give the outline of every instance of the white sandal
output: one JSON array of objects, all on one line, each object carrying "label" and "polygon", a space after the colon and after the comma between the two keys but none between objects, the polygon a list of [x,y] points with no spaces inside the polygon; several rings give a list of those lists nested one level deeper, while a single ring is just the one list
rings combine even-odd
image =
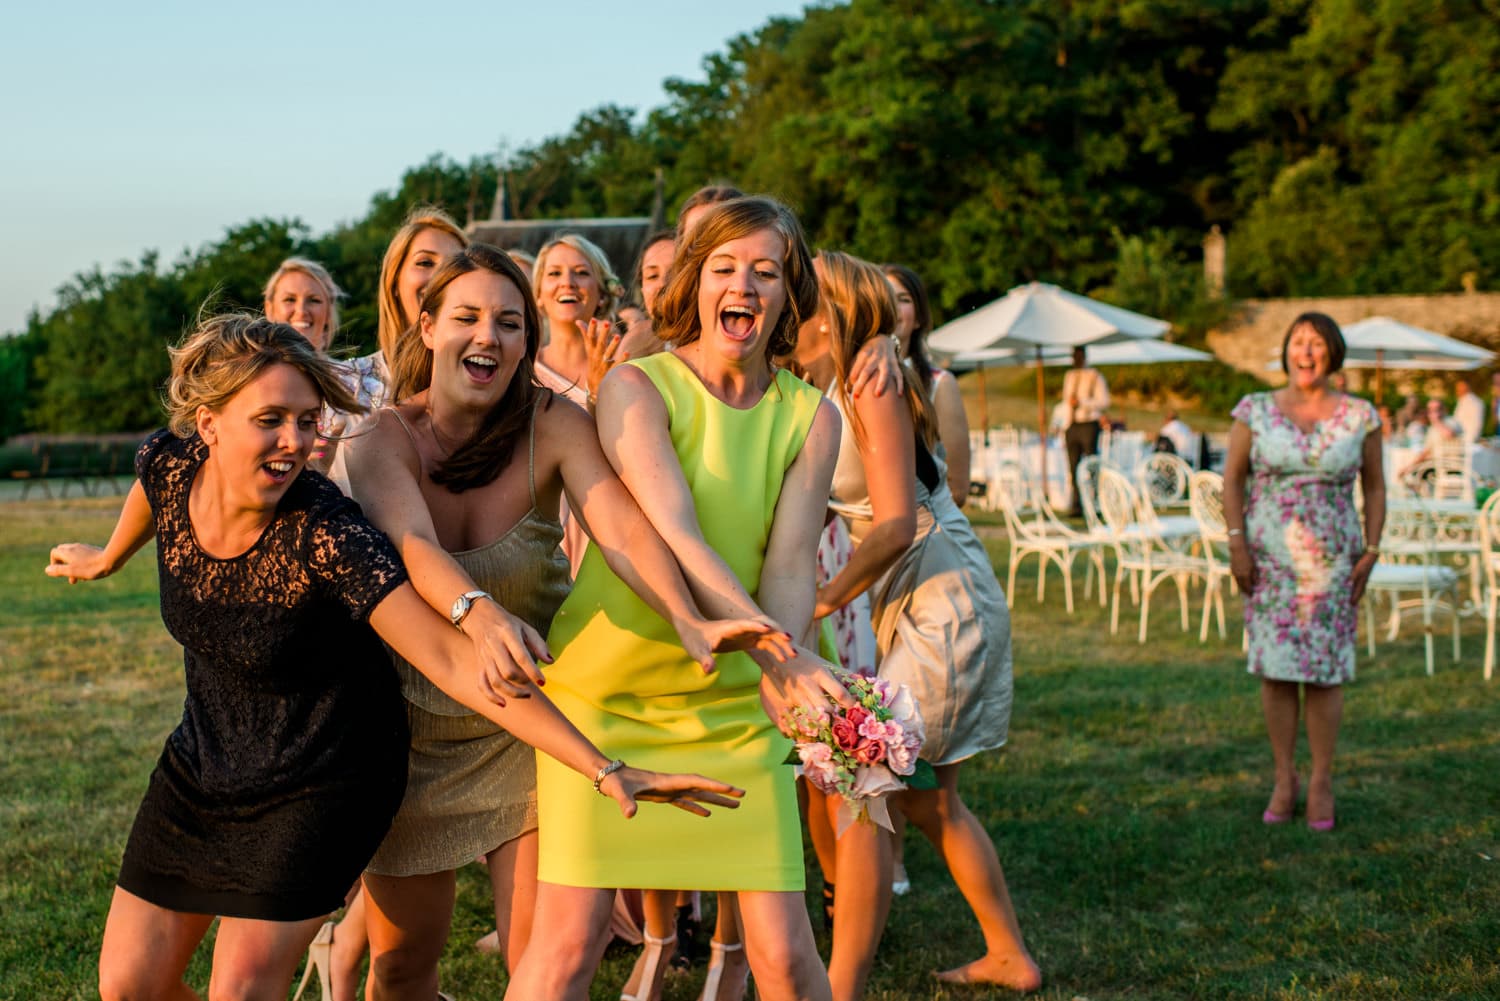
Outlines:
[{"label": "white sandal", "polygon": [[620,1001],[659,1001],[660,993],[658,981],[667,966],[677,939],[676,934],[663,938],[657,938],[643,932],[643,950],[632,972],[640,970],[640,977],[637,983],[636,993],[627,993],[622,990]]},{"label": "white sandal", "polygon": [[711,952],[707,975],[699,1001],[743,1001],[748,985],[749,970],[747,964],[737,986],[724,982],[724,972],[726,965],[726,958],[729,953],[744,951],[743,943],[724,944],[716,940],[711,940],[710,945]]},{"label": "white sandal", "polygon": [[327,1001],[331,998],[331,951],[335,925],[334,921],[327,921],[319,929],[309,946],[307,964],[301,981],[292,1001],[299,1001],[303,994],[315,969],[317,970],[321,992],[321,998]]}]

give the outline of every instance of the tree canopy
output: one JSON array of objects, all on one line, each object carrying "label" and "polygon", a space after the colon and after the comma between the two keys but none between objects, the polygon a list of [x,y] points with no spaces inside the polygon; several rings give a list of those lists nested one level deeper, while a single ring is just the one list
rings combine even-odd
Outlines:
[{"label": "tree canopy", "polygon": [[0,345],[0,385],[19,388],[0,409],[0,431],[141,428],[160,420],[157,393],[168,367],[165,349],[210,297],[222,305],[258,306],[260,285],[282,257],[296,252],[324,261],[349,294],[341,343],[363,349],[374,342],[377,269],[387,240],[409,206],[428,201],[465,220],[487,212],[503,168],[516,213],[527,218],[644,214],[660,168],[670,206],[714,179],[777,195],[796,208],[815,244],[911,265],[924,276],[941,311],[951,316],[1031,279],[1052,281],[1192,326],[1206,316],[1196,262],[1203,233],[1215,223],[1229,236],[1229,293],[1238,296],[1368,294],[1456,289],[1465,278],[1490,283],[1500,265],[1500,74],[1500,20],[1493,0],[853,0],[771,20],[703,59],[701,79],[667,81],[667,102],[647,111],[608,105],[582,113],[567,133],[500,156],[459,163],[439,155],[405,173],[396,189],[375,194],[364,219],[318,236],[296,221],[255,220],[231,229],[223,239],[168,265],[149,251],[134,266],[79,274],[60,291],[58,306]]}]

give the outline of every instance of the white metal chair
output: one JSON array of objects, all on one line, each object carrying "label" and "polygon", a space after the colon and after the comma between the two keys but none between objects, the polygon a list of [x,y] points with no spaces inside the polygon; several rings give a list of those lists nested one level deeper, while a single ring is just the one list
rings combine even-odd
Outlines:
[{"label": "white metal chair", "polygon": [[1151,453],[1134,468],[1135,485],[1139,492],[1142,522],[1153,527],[1157,534],[1173,548],[1185,549],[1199,540],[1198,522],[1188,514],[1171,514],[1171,509],[1188,507],[1192,469],[1181,457],[1167,453]]},{"label": "white metal chair", "polygon": [[1469,444],[1461,437],[1434,442],[1432,450],[1434,473],[1432,487],[1432,497],[1437,500],[1463,500],[1471,503],[1475,502],[1474,483]]},{"label": "white metal chair", "polygon": [[1223,512],[1223,477],[1211,471],[1199,471],[1192,474],[1189,490],[1190,509],[1199,526],[1205,586],[1200,642],[1207,642],[1211,609],[1217,614],[1219,638],[1226,639],[1226,631],[1223,590],[1226,582],[1233,588],[1234,582],[1229,569],[1227,549],[1229,539]]},{"label": "white metal chair", "polygon": [[1202,562],[1169,547],[1139,519],[1139,499],[1134,488],[1123,474],[1104,465],[1097,472],[1097,502],[1101,518],[1107,527],[1116,553],[1116,567],[1110,632],[1117,633],[1122,589],[1127,575],[1134,575],[1138,581],[1140,614],[1138,641],[1143,644],[1147,637],[1151,599],[1157,587],[1169,580],[1176,584],[1179,597],[1181,624],[1184,633],[1189,629],[1188,589],[1190,580],[1204,574]]},{"label": "white metal chair", "polygon": [[1054,564],[1062,574],[1066,609],[1071,614],[1074,608],[1071,574],[1074,559],[1082,553],[1089,560],[1091,569],[1097,564],[1103,592],[1103,562],[1100,543],[1062,525],[1020,467],[1014,464],[1004,464],[998,471],[996,495],[1006,526],[1011,545],[1007,593],[1014,596],[1018,568],[1027,556],[1037,556],[1037,600],[1044,601],[1047,564]]},{"label": "white metal chair", "polygon": [[1460,657],[1458,572],[1452,567],[1439,564],[1434,546],[1435,518],[1419,504],[1390,507],[1379,547],[1381,555],[1367,582],[1365,601],[1368,653],[1373,657],[1376,647],[1375,597],[1384,594],[1391,603],[1390,639],[1396,635],[1402,616],[1409,611],[1419,611],[1423,624],[1427,675],[1434,674],[1433,613],[1444,611],[1451,620],[1453,658],[1456,663]]}]

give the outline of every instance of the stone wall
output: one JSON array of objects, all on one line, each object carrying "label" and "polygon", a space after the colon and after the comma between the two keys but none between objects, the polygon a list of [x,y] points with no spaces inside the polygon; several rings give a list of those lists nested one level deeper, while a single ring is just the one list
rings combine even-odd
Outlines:
[{"label": "stone wall", "polygon": [[1324,312],[1342,326],[1372,316],[1383,316],[1500,351],[1500,293],[1472,293],[1246,300],[1238,302],[1231,320],[1208,335],[1208,346],[1222,361],[1274,384],[1285,382],[1282,372],[1268,369],[1293,318],[1306,311]]}]

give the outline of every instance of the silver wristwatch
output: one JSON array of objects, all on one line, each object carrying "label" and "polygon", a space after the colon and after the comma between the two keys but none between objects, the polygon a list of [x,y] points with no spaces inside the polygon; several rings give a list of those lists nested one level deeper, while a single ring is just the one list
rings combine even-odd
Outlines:
[{"label": "silver wristwatch", "polygon": [[450,619],[455,628],[461,628],[461,624],[471,610],[475,601],[481,598],[494,598],[488,592],[481,590],[473,590],[464,593],[455,599],[450,611]]}]

